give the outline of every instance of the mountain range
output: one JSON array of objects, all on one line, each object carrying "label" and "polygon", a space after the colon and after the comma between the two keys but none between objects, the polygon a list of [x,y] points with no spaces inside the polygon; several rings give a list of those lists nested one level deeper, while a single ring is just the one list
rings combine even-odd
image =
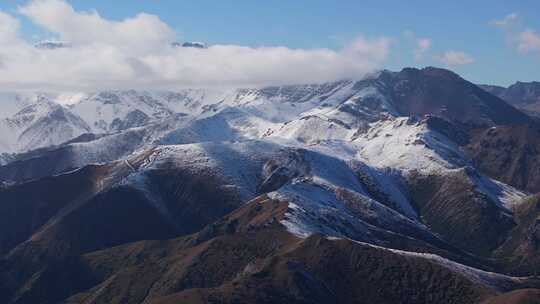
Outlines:
[{"label": "mountain range", "polygon": [[533,115],[538,116],[540,112],[540,82],[535,81],[533,82],[517,82],[509,87],[505,87],[489,85],[481,85],[480,87],[493,94],[501,98],[511,104]]},{"label": "mountain range", "polygon": [[309,85],[291,85],[259,88],[189,89],[174,91],[109,91],[82,93],[1,93],[0,100],[6,104],[0,116],[0,303],[447,303],[536,303],[540,294],[540,212],[540,123],[533,112],[540,97],[538,83],[518,83],[508,88],[475,85],[449,70],[430,67],[421,69],[407,68],[399,72],[381,71],[361,79]]}]

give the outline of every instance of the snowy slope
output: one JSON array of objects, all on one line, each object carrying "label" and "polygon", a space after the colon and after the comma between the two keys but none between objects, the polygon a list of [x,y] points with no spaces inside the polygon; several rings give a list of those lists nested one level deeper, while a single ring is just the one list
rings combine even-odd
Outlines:
[{"label": "snowy slope", "polygon": [[8,118],[12,116],[25,107],[32,103],[35,98],[32,97],[37,94],[31,94],[28,96],[24,94],[18,93],[4,92],[0,92],[0,119]]},{"label": "snowy slope", "polygon": [[[246,89],[184,89],[176,91],[108,91],[89,93],[39,94],[2,94],[0,100],[15,101],[0,112],[0,185],[20,183],[66,172],[90,164],[105,164],[106,177],[95,182],[99,191],[108,191],[112,187],[130,187],[145,195],[147,203],[174,226],[184,224],[174,221],[174,205],[189,201],[190,197],[170,197],[168,191],[156,186],[170,183],[175,195],[192,186],[184,180],[196,180],[216,192],[215,196],[231,195],[235,208],[256,198],[265,198],[255,203],[279,202],[279,217],[272,214],[272,226],[284,228],[301,239],[319,233],[329,238],[344,238],[389,250],[396,254],[427,260],[461,274],[474,281],[495,288],[508,283],[519,283],[521,279],[481,271],[440,257],[451,257],[472,265],[484,265],[462,238],[470,238],[469,232],[480,231],[480,239],[485,237],[484,231],[496,230],[501,242],[513,231],[513,207],[529,194],[488,177],[478,170],[462,150],[467,134],[458,124],[444,116],[418,115],[428,108],[416,109],[412,98],[406,108],[395,91],[425,98],[429,89],[405,79],[385,82],[385,77],[396,77],[390,73],[381,73],[362,81],[341,81],[316,85],[299,85]],[[390,248],[413,250],[418,248],[441,255],[410,252]]]},{"label": "snowy slope", "polygon": [[[343,160],[313,151],[303,150],[295,150],[298,160],[293,167],[288,162],[287,169],[300,168],[290,181],[274,191],[268,194],[271,198],[289,203],[289,209],[282,223],[292,232],[297,235],[303,237],[316,233],[332,236],[348,237],[357,240],[362,240],[377,243],[385,243],[379,236],[382,230],[409,236],[433,240],[437,239],[416,218],[414,213],[409,217],[393,209],[378,201],[368,193],[350,166]],[[362,170],[369,170],[366,166]]]},{"label": "snowy slope", "polygon": [[[2,152],[13,153],[62,143],[86,132],[101,133],[119,133],[112,139],[101,139],[96,142],[73,144],[72,149],[82,161],[77,163],[110,161],[113,154],[126,156],[137,150],[156,144],[186,144],[204,142],[237,141],[263,139],[282,145],[305,148],[346,160],[358,160],[374,169],[373,180],[384,187],[378,190],[386,193],[385,204],[414,219],[415,214],[392,178],[390,183],[386,174],[381,173],[389,169],[401,172],[420,171],[426,174],[462,168],[471,165],[457,143],[428,125],[427,118],[419,119],[400,117],[382,81],[346,81],[316,85],[285,86],[256,89],[185,89],[177,92],[111,91],[88,94],[59,94],[33,102],[33,110],[22,111],[15,120],[4,120],[1,130],[5,134],[0,141]],[[497,199],[501,206],[509,206],[524,194],[512,188],[499,187],[484,176],[473,182],[479,190]],[[58,107],[50,98],[73,104],[65,107]],[[122,143],[129,138],[136,138],[136,142]],[[59,123],[52,117],[53,113],[61,118]],[[186,114],[178,120],[178,113]],[[175,124],[166,121],[175,118]],[[100,149],[105,152],[92,152]],[[134,137],[128,134],[140,134]]]},{"label": "snowy slope", "polygon": [[214,143],[210,142],[179,145],[162,145],[152,150],[151,154],[146,157],[147,159],[139,169],[130,179],[135,182],[140,179],[140,175],[144,176],[146,172],[161,168],[184,168],[197,171],[209,171],[218,176],[229,184],[238,191],[244,201],[248,201],[257,195],[258,186],[261,179],[262,168],[265,162],[274,155],[275,155],[280,147],[274,144],[260,141],[247,141],[238,143],[228,142]]},{"label": "snowy slope", "polygon": [[400,179],[405,178],[412,172],[427,175],[433,174],[443,176],[447,174],[451,175],[456,170],[466,170],[467,181],[475,192],[486,195],[506,213],[517,202],[521,201],[527,194],[512,187],[493,180],[478,172],[464,154],[458,144],[432,126],[428,122],[431,118],[416,119],[405,117],[391,117],[369,123],[366,131],[359,130],[350,130],[333,121],[324,120],[319,117],[307,117],[286,124],[268,138],[273,141],[317,151],[324,154],[336,156],[345,160],[360,161],[356,166],[359,170],[358,175],[371,187],[370,192],[382,203],[412,219],[416,219],[417,215],[408,199]]},{"label": "snowy slope", "polygon": [[522,200],[527,194],[510,186],[493,180],[477,171],[472,165],[458,145],[445,135],[430,127],[427,121],[430,117],[419,120],[403,117],[394,119],[384,120],[373,123],[368,131],[354,140],[353,144],[357,148],[356,159],[376,168],[386,170],[390,169],[399,171],[406,176],[411,172],[418,172],[422,174],[430,174],[443,175],[456,170],[465,170],[468,177],[468,182],[474,187],[474,191],[488,195],[499,207],[510,210],[512,205]]},{"label": "snowy slope", "polygon": [[[21,104],[27,103],[31,105],[14,117],[2,121],[0,145],[1,152],[12,153],[60,144],[86,132],[106,134],[114,132],[116,141],[102,138],[96,142],[73,144],[72,149],[83,160],[95,162],[109,161],[113,154],[126,156],[137,150],[156,144],[166,145],[211,142],[257,140],[265,139],[276,144],[308,149],[319,153],[336,156],[346,161],[357,160],[373,169],[370,181],[380,186],[377,192],[385,193],[383,203],[414,219],[415,214],[398,186],[399,180],[383,172],[397,169],[398,175],[417,170],[425,174],[436,173],[472,166],[457,143],[429,125],[426,118],[401,117],[385,79],[389,74],[382,73],[364,81],[341,81],[316,85],[296,85],[250,89],[185,89],[177,91],[107,91],[94,93],[39,95],[33,99],[18,99]],[[470,180],[479,191],[493,197],[498,204],[507,207],[525,194],[505,185],[501,185],[479,174]],[[121,141],[136,137],[135,142],[128,144]],[[102,145],[104,153],[96,153],[98,145]],[[71,105],[58,106],[53,100]],[[165,121],[176,118],[175,123]],[[178,120],[178,113],[185,114]],[[128,134],[140,134],[134,137]]]},{"label": "snowy slope", "polygon": [[[350,107],[350,103],[358,103],[359,98],[368,100],[378,93],[369,88],[355,88],[355,81],[340,81],[330,83],[311,85],[296,85],[250,89],[218,88],[184,89],[176,91],[106,91],[91,93],[33,93],[17,94],[7,93],[0,95],[7,105],[0,116],[9,117],[24,107],[37,103],[40,98],[66,105],[64,111],[71,113],[70,117],[78,116],[90,129],[91,133],[102,134],[113,133],[131,128],[144,126],[171,116],[180,113],[203,119],[219,114],[238,134],[240,138],[257,138],[270,135],[282,128],[285,137],[301,137],[303,131],[298,129],[310,128],[318,123],[301,117],[313,117],[328,122],[335,116],[349,123],[355,120],[354,113],[344,114]],[[21,152],[22,147],[33,148],[32,144],[18,143],[18,137],[10,139],[2,139],[2,150],[12,152]],[[43,138],[35,147],[59,142],[54,138]],[[340,129],[334,137],[344,137]],[[327,126],[323,124],[319,130],[321,134]],[[55,136],[44,131],[43,136]],[[10,127],[3,127],[7,132],[11,133]],[[55,129],[59,127],[52,126],[48,129]],[[341,105],[344,110],[338,110]],[[41,128],[48,128],[42,124]],[[339,122],[341,127],[345,124]],[[294,122],[300,117],[300,121]]]},{"label": "snowy slope", "polygon": [[[129,125],[129,127],[136,127],[145,124],[150,120],[164,118],[171,115],[173,112],[161,103],[151,94],[140,94],[134,91],[107,91],[91,94],[86,98],[72,106],[71,110],[85,121],[92,129],[95,133],[103,133],[120,130],[121,122],[131,119],[136,121],[123,123]],[[136,116],[143,116],[141,118]]]},{"label": "snowy slope", "polygon": [[0,92],[0,119],[11,117],[24,108],[38,102],[43,99],[46,99],[60,104],[67,105],[74,104],[79,102],[86,97],[86,94],[78,92],[74,93],[70,92],[60,93],[32,92]]},{"label": "snowy slope", "polygon": [[27,151],[39,148],[57,145],[65,142],[90,131],[90,129],[86,123],[77,116],[72,114],[68,109],[57,103],[52,101],[45,96],[38,96],[36,100],[23,108],[11,117],[0,120],[0,146],[1,152],[8,153]]},{"label": "snowy slope", "polygon": [[[304,237],[314,233],[321,233],[332,236],[348,237],[352,239],[384,244],[384,240],[379,238],[381,232],[402,234],[427,240],[438,240],[424,225],[377,201],[368,194],[349,165],[343,160],[313,151],[288,147],[264,141],[244,141],[240,142],[211,142],[177,145],[163,145],[151,150],[150,154],[143,152],[145,159],[124,182],[144,190],[148,179],[148,174],[157,169],[167,169],[188,170],[217,176],[231,189],[235,189],[243,201],[248,201],[268,191],[271,198],[287,202],[289,207],[286,217],[282,222],[291,232]],[[148,193],[148,197],[155,197],[156,194]],[[166,206],[157,206],[161,210],[165,210]],[[160,205],[159,199],[155,199],[154,203]],[[138,155],[131,158],[138,159]]]},{"label": "snowy slope", "polygon": [[469,163],[457,144],[438,132],[429,128],[424,120],[418,120],[405,117],[401,117],[394,119],[383,120],[371,124],[369,130],[354,140],[354,144],[358,147],[356,158],[379,168],[387,167],[405,170],[419,170],[427,172],[431,172],[443,169],[451,169],[469,165]]}]

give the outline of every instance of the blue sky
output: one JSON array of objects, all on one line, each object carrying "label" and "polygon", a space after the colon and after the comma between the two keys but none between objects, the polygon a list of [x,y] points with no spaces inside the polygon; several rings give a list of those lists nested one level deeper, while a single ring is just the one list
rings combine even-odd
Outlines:
[{"label": "blue sky", "polygon": [[[448,51],[458,51],[466,54],[473,60],[469,63],[450,67],[466,78],[475,82],[507,85],[518,80],[525,81],[540,80],[540,50],[533,48],[526,52],[519,52],[514,39],[523,31],[530,30],[537,35],[540,31],[540,1],[330,1],[308,0],[284,1],[209,1],[147,0],[131,1],[125,0],[105,1],[72,0],[68,3],[77,11],[97,10],[104,19],[122,20],[142,12],[156,15],[176,32],[178,41],[193,40],[214,44],[232,44],[256,47],[265,46],[283,46],[302,49],[322,48],[339,49],[349,41],[360,35],[368,38],[387,37],[392,40],[391,50],[382,67],[394,70],[407,66],[443,65],[438,58]],[[0,10],[18,18],[22,23],[21,35],[30,41],[55,36],[45,29],[35,26],[29,19],[18,12],[16,8],[29,2],[20,0],[2,0],[0,4]],[[420,38],[429,39],[430,47],[421,60],[415,60],[413,54],[416,41]],[[514,12],[518,16],[510,30],[491,24],[495,20],[499,20]]]}]

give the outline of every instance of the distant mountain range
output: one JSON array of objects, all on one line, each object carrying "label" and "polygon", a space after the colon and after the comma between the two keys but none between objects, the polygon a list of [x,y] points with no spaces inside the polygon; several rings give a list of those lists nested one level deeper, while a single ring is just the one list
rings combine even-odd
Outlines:
[{"label": "distant mountain range", "polygon": [[540,115],[540,82],[517,82],[507,88],[499,86],[485,85],[479,86],[487,91],[501,98],[511,104],[531,114],[536,116]]},{"label": "distant mountain range", "polygon": [[309,85],[291,85],[260,88],[194,89],[152,92],[131,90],[84,93],[1,93],[0,102],[6,103],[0,118],[0,303],[456,303],[518,303],[538,297],[540,285],[540,195],[540,125],[537,119],[512,105],[534,104],[534,84],[520,89],[477,86],[448,70],[430,67],[422,69],[406,68],[399,72],[383,71],[361,79]]},{"label": "distant mountain range", "polygon": [[[64,41],[45,40],[38,42],[34,45],[35,48],[43,50],[52,50],[72,47],[72,43]],[[175,42],[171,43],[171,46],[176,47],[198,48],[202,49],[207,48],[207,44],[200,42],[192,42],[186,41],[188,42]]]}]

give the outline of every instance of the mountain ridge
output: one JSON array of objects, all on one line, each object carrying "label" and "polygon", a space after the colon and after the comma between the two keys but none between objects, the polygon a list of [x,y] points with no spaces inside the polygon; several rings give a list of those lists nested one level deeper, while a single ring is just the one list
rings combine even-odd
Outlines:
[{"label": "mountain ridge", "polygon": [[[214,303],[371,303],[433,303],[472,303],[522,295],[519,290],[539,288],[540,260],[534,258],[539,252],[538,198],[531,194],[540,184],[534,177],[538,143],[531,141],[538,127],[534,119],[450,71],[431,67],[422,69],[407,68],[399,72],[381,71],[362,80],[248,89],[214,90],[190,89],[177,92],[106,91],[82,95],[72,105],[58,105],[47,94],[18,112],[20,134],[53,129],[54,140],[17,154],[7,153],[0,172],[0,278],[0,301],[7,303]],[[79,126],[77,133],[57,135],[59,121],[68,126]],[[35,137],[47,140],[46,132],[34,132]]]},{"label": "mountain ridge", "polygon": [[519,81],[507,87],[484,85],[480,85],[480,87],[513,105],[533,115],[538,116],[540,111],[540,82],[536,81],[526,82]]}]

